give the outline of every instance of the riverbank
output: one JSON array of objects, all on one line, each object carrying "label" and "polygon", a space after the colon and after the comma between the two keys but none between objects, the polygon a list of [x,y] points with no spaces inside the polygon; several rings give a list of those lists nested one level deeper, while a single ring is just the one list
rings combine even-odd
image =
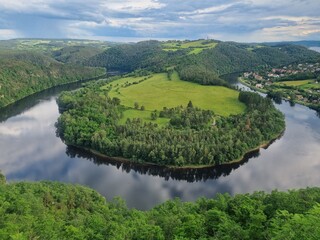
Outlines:
[{"label": "riverbank", "polygon": [[241,77],[238,77],[238,81],[242,84],[248,87],[253,90],[263,93],[267,94],[267,91],[256,87],[251,85]]},{"label": "riverbank", "polygon": [[61,83],[44,88],[41,88],[41,90],[33,92],[30,94],[24,96],[20,98],[18,98],[14,101],[12,101],[6,105],[0,106],[0,109],[3,109],[12,105],[27,98],[45,91],[49,90],[53,88],[62,86],[66,86],[70,84],[77,83],[85,83],[85,82],[97,80],[102,79],[108,76],[108,74],[106,71],[104,74],[91,78],[75,80],[75,81]]},{"label": "riverbank", "polygon": [[[318,112],[320,111],[320,105],[316,105],[295,99],[294,100],[286,98],[287,97],[281,97],[281,99],[295,104],[299,104],[307,107]],[[239,77],[238,80],[240,83],[250,88],[251,89],[261,93],[268,94],[268,91],[257,87],[253,86],[246,81],[241,77]]]}]

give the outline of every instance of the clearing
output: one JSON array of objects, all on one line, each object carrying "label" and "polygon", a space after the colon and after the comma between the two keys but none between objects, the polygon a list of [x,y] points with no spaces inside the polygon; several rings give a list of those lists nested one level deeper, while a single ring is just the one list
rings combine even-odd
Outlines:
[{"label": "clearing", "polygon": [[320,88],[320,84],[314,79],[307,79],[309,80],[304,80],[288,81],[284,81],[276,83],[275,84],[275,85],[280,86],[285,86],[298,87],[300,89],[318,89]]},{"label": "clearing", "polygon": [[188,49],[191,51],[187,54],[198,54],[202,52],[203,50],[208,49],[215,48],[218,43],[214,41],[210,40],[198,40],[196,41],[183,41],[185,42],[178,41],[174,41],[166,42],[161,45],[165,48],[162,49],[165,51],[175,51],[183,49]]},{"label": "clearing", "polygon": [[[238,101],[239,92],[222,86],[206,86],[180,80],[178,74],[175,72],[171,78],[173,80],[169,80],[166,73],[154,74],[149,76],[137,77],[126,77],[109,83],[102,87],[103,89],[107,89],[111,87],[109,94],[110,97],[116,97],[121,100],[121,104],[128,108],[124,113],[122,121],[123,123],[128,118],[141,118],[147,121],[151,121],[151,112],[155,110],[159,111],[163,109],[163,107],[171,108],[182,105],[182,106],[186,106],[191,99],[193,106],[208,110],[213,110],[215,114],[225,116],[242,113],[245,109],[245,105]],[[167,123],[169,119],[158,118],[156,122],[161,125]],[[144,110],[139,110],[134,108],[135,103],[138,103],[139,108],[144,105]]]}]

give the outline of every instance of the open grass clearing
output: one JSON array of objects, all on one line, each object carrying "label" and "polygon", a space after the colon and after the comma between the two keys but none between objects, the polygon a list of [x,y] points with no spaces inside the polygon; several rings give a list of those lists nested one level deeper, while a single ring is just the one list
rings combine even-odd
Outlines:
[{"label": "open grass clearing", "polygon": [[318,83],[314,83],[316,82],[312,83],[301,86],[301,88],[306,89],[320,89],[320,84]]},{"label": "open grass clearing", "polygon": [[203,50],[208,49],[214,48],[219,43],[215,42],[206,40],[197,40],[197,41],[177,42],[167,42],[162,44],[164,52],[165,51],[176,51],[180,49],[190,49],[190,52],[187,54],[198,54],[202,52]]},{"label": "open grass clearing", "polygon": [[142,110],[133,109],[129,109],[123,112],[123,117],[120,119],[119,124],[125,124],[125,123],[129,117],[129,119],[139,118],[146,122],[151,122],[156,123],[160,126],[164,126],[171,120],[167,118],[157,118],[156,120],[152,120],[151,117],[151,112],[153,111],[146,110],[142,111]]},{"label": "open grass clearing", "polygon": [[[191,100],[194,106],[207,110],[213,110],[217,115],[227,116],[231,114],[238,114],[243,112],[245,108],[244,104],[238,101],[238,92],[229,88],[218,86],[205,86],[180,80],[177,73],[173,73],[172,80],[169,80],[166,73],[162,73],[160,74],[156,74],[146,77],[132,77],[122,78],[107,84],[101,88],[106,89],[112,87],[109,93],[109,97],[116,97],[120,99],[122,104],[128,108],[124,113],[121,123],[125,122],[127,118],[140,118],[146,121],[151,121],[151,112],[155,110],[160,111],[165,107],[170,108],[182,105],[183,106],[187,106],[188,102]],[[166,124],[169,120],[157,118],[156,122],[160,125]],[[133,108],[136,101],[140,107],[144,106],[145,110],[138,110]]]},{"label": "open grass clearing", "polygon": [[294,86],[300,86],[308,84],[312,84],[316,82],[315,81],[314,79],[307,79],[309,80],[305,80],[289,81],[284,81],[276,83],[275,84],[275,85],[279,85]]}]

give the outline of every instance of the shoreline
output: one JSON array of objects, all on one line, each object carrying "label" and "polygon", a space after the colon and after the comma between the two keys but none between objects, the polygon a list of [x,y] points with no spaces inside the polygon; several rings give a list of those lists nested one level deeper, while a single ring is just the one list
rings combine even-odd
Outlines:
[{"label": "shoreline", "polygon": [[20,101],[33,95],[38,94],[47,90],[49,90],[53,88],[58,87],[64,86],[70,84],[85,82],[90,81],[98,80],[102,78],[107,77],[108,73],[107,72],[102,75],[97,76],[92,78],[76,80],[74,81],[63,83],[56,85],[51,86],[47,88],[45,88],[39,91],[34,92],[21,98],[17,99],[10,103],[0,107],[0,109],[3,109],[12,105],[19,101]]},{"label": "shoreline", "polygon": [[252,89],[261,93],[267,94],[268,92],[268,91],[261,89],[258,88],[249,84],[244,80],[243,79],[242,77],[238,77],[238,81],[242,84],[250,88],[251,89]]},{"label": "shoreline", "polygon": [[[258,88],[249,84],[244,80],[243,79],[242,77],[239,77],[238,80],[240,83],[250,88],[251,89],[264,94],[268,94],[268,91],[263,89]],[[290,101],[296,104],[299,104],[304,106],[307,107],[312,110],[317,111],[317,110],[312,104],[303,102],[304,101],[294,100],[292,101],[286,98],[282,97],[281,98],[282,100],[290,102]],[[319,108],[320,110],[320,105]]]},{"label": "shoreline", "polygon": [[252,149],[251,149],[245,153],[240,158],[227,162],[218,165],[214,164],[208,165],[188,165],[184,166],[164,165],[158,165],[153,163],[147,162],[139,162],[133,161],[129,159],[121,157],[111,157],[104,154],[96,150],[79,146],[70,144],[69,145],[86,151],[89,152],[95,156],[116,161],[120,163],[125,163],[141,165],[141,166],[160,167],[165,168],[171,170],[180,170],[197,169],[202,170],[200,169],[205,169],[212,168],[220,166],[226,166],[238,163],[240,163],[245,160],[246,160],[246,156],[257,151],[260,151],[261,148],[266,149],[275,141],[282,137],[285,131],[285,128],[280,134],[274,137],[269,141],[266,141],[262,143],[258,146]]}]

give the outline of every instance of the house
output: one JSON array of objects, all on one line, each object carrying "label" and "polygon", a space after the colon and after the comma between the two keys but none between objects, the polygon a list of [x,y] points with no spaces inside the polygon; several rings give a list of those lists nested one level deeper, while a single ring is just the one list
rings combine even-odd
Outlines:
[{"label": "house", "polygon": [[259,75],[254,73],[253,75],[256,80],[263,80],[263,77]]},{"label": "house", "polygon": [[303,96],[301,95],[296,95],[297,99],[299,100],[303,100]]},{"label": "house", "polygon": [[249,72],[245,72],[244,75],[245,78],[247,78],[252,75],[251,71],[249,74]]}]

